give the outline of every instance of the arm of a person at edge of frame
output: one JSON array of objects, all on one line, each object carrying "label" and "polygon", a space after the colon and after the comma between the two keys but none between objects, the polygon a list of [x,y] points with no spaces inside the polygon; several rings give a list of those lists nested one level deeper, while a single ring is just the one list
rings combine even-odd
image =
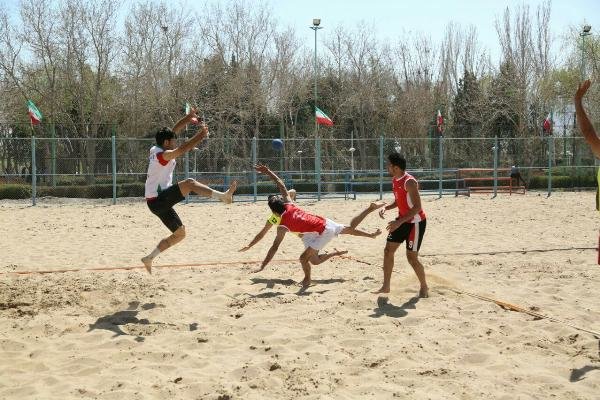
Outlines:
[{"label": "arm of a person at edge of frame", "polygon": [[259,242],[273,225],[268,221],[267,221],[261,231],[256,234],[256,235],[248,245],[244,247],[237,251],[242,252],[246,251],[249,249]]},{"label": "arm of a person at edge of frame", "polygon": [[270,249],[269,249],[267,254],[259,269],[252,271],[252,273],[256,273],[262,271],[266,266],[272,260],[285,236],[287,229],[279,225],[277,229],[277,234]]},{"label": "arm of a person at edge of frame", "polygon": [[579,86],[574,99],[575,101],[576,114],[579,127],[585,139],[591,147],[592,151],[596,157],[600,158],[600,141],[587,114],[583,105],[583,98],[591,84],[591,83],[588,79]]},{"label": "arm of a person at edge of frame", "polygon": [[255,168],[257,172],[264,174],[270,177],[273,182],[277,185],[278,189],[283,197],[284,203],[292,203],[291,197],[282,179],[275,174],[274,172],[269,169],[269,167],[263,164],[256,164]]}]

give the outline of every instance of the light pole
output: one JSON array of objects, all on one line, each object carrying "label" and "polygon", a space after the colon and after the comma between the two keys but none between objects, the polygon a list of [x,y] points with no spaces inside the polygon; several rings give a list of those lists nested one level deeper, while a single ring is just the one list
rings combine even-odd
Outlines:
[{"label": "light pole", "polygon": [[313,18],[313,25],[309,28],[314,30],[315,34],[314,61],[314,108],[313,112],[315,115],[315,170],[317,185],[317,200],[320,200],[321,196],[321,171],[320,148],[320,142],[318,136],[318,125],[316,117],[317,99],[317,31],[323,28],[319,26],[322,21],[318,18]]},{"label": "light pole", "polygon": [[585,80],[584,79],[585,69],[585,37],[591,35],[591,25],[584,25],[582,30],[583,31],[579,34],[582,39],[581,56],[581,81]]},{"label": "light pole", "polygon": [[[313,30],[315,34],[314,51],[314,103],[315,111],[316,113],[317,101],[317,30],[324,28],[320,26],[321,21],[318,17],[313,19],[313,25],[309,28]],[[315,137],[317,136],[318,130],[318,124],[315,117]]]}]

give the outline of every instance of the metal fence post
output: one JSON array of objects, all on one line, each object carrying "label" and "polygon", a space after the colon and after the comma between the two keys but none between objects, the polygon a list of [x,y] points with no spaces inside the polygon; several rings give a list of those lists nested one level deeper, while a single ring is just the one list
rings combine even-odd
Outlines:
[{"label": "metal fence post", "polygon": [[317,184],[317,200],[321,200],[321,145],[320,138],[316,137],[318,138],[315,138],[315,168]]},{"label": "metal fence post", "polygon": [[253,191],[253,201],[256,202],[257,200],[257,173],[253,166],[257,164],[257,141],[256,137],[252,137],[252,169]]},{"label": "metal fence post", "polygon": [[117,188],[117,178],[116,149],[116,135],[115,128],[113,125],[113,130],[111,140],[111,153],[112,163],[112,177],[113,195],[112,204],[116,206]]},{"label": "metal fence post", "polygon": [[37,186],[37,182],[36,159],[36,148],[35,135],[32,134],[31,147],[31,171],[32,193],[32,205],[35,206],[36,204]]},{"label": "metal fence post", "polygon": [[439,160],[439,198],[442,198],[443,194],[443,136],[439,134],[438,138]]},{"label": "metal fence post", "polygon": [[51,134],[52,138],[51,143],[51,177],[52,187],[56,187],[56,147],[57,147],[55,131],[55,125],[53,122],[51,125]]},{"label": "metal fence post", "polygon": [[493,172],[493,197],[494,199],[497,195],[497,190],[498,168],[498,138],[496,135],[494,138],[494,144],[493,149],[494,153],[493,164],[494,171]]},{"label": "metal fence post", "polygon": [[383,180],[384,158],[384,140],[383,136],[380,136],[379,155],[380,161],[379,170],[379,199],[382,200],[383,194]]},{"label": "metal fence post", "polygon": [[551,134],[549,134],[548,137],[548,190],[547,197],[551,196],[552,190],[552,161],[554,153],[554,142],[553,138]]},{"label": "metal fence post", "polygon": [[[189,170],[190,162],[189,151],[185,153],[184,162],[184,178],[187,179],[189,178]],[[188,193],[185,198],[185,204],[189,204],[189,200],[190,194]]]}]

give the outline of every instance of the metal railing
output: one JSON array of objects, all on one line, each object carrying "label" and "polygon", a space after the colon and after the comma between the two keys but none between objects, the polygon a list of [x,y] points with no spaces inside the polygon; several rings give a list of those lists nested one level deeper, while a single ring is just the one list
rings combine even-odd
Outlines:
[{"label": "metal railing", "polygon": [[[595,160],[583,138],[546,136],[523,139],[489,138],[437,138],[317,139],[284,139],[284,149],[279,150],[272,146],[272,139],[252,139],[211,138],[178,160],[174,180],[191,177],[217,188],[224,188],[234,179],[239,181],[237,199],[254,201],[275,190],[274,185],[262,176],[256,174],[252,166],[258,162],[267,164],[283,178],[288,186],[296,188],[301,197],[328,198],[332,197],[355,198],[357,193],[373,193],[381,196],[391,188],[386,168],[386,156],[393,151],[400,151],[407,160],[408,170],[419,179],[423,195],[457,195],[465,187],[464,170],[480,169],[478,176],[487,179],[494,196],[500,191],[508,168],[516,164],[531,188],[547,191],[549,196],[555,188],[572,189],[595,187]],[[147,154],[154,140],[116,137],[106,138],[0,138],[0,198],[30,198],[34,206],[39,197],[65,197],[108,198],[114,205],[119,197],[142,197],[148,161]],[[196,196],[190,196],[186,201],[203,201]]]}]

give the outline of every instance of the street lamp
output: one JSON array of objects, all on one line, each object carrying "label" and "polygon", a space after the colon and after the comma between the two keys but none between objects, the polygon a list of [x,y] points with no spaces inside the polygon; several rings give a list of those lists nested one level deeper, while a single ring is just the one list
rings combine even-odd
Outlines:
[{"label": "street lamp", "polygon": [[585,37],[591,35],[591,25],[584,25],[582,30],[583,31],[579,34],[582,39],[581,58],[581,81],[585,80],[584,79],[585,71]]},{"label": "street lamp", "polygon": [[314,61],[314,106],[313,115],[315,115],[315,169],[317,184],[317,200],[320,200],[321,194],[321,176],[320,143],[318,137],[318,125],[316,117],[317,99],[317,31],[323,28],[320,26],[321,20],[318,18],[313,18],[313,25],[309,28],[314,30],[315,34]]},{"label": "street lamp", "polygon": [[[316,113],[317,101],[317,30],[324,28],[320,26],[321,20],[318,18],[313,18],[313,25],[309,28],[314,30],[315,35],[314,54],[314,103],[315,111]],[[317,134],[318,126],[315,117],[315,138]]]}]

